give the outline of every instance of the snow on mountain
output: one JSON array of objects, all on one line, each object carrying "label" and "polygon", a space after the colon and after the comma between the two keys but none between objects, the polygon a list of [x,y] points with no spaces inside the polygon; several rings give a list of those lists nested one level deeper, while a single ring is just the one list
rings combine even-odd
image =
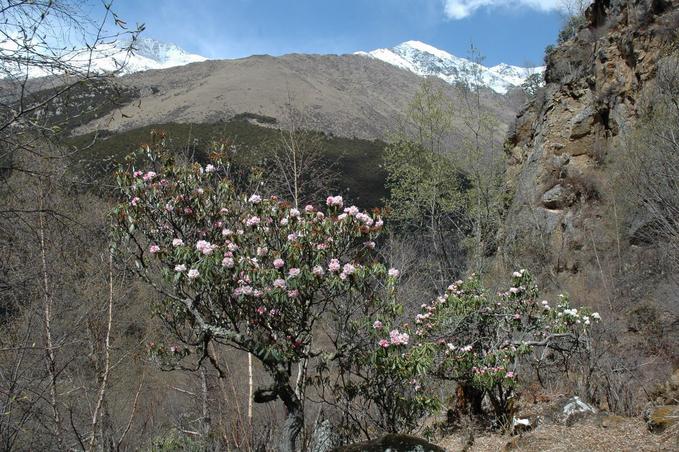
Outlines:
[{"label": "snow on mountain", "polygon": [[[79,71],[95,73],[105,73],[116,72],[122,74],[126,74],[154,69],[163,69],[208,60],[205,57],[187,52],[173,44],[161,42],[150,38],[140,37],[132,44],[132,52],[128,52],[131,42],[127,40],[99,44],[92,50],[85,48],[66,51],[60,56],[60,60]],[[27,73],[30,78],[52,75],[56,73],[54,67],[49,60],[43,61],[28,66],[19,59],[11,57],[17,54],[18,45],[13,45],[14,40],[5,40],[0,48],[0,52],[8,57],[3,59],[3,63],[12,67],[2,67],[2,72],[15,76],[21,76]]]},{"label": "snow on mountain", "polygon": [[[135,42],[133,47],[134,51],[128,62],[131,66],[128,72],[134,72],[151,69],[161,69],[189,64],[189,63],[207,61],[205,57],[195,54],[188,53],[174,44],[161,42],[150,38],[140,38]],[[118,45],[123,48],[129,45],[129,42],[122,42]]]},{"label": "snow on mountain", "polygon": [[356,52],[356,54],[377,59],[413,72],[422,76],[436,76],[450,83],[474,79],[478,77],[479,83],[499,93],[504,94],[511,88],[520,86],[530,74],[543,72],[545,67],[524,68],[503,63],[492,67],[487,67],[464,58],[459,57],[419,41],[407,41],[389,49],[378,49],[368,52]]}]

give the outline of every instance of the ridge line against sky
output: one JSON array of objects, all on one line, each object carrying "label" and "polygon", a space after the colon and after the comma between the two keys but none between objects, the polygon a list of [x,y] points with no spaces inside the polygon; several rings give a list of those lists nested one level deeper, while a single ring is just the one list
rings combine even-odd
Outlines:
[{"label": "ridge line against sky", "polygon": [[161,41],[173,43],[189,52],[213,59],[245,57],[256,54],[280,55],[290,53],[342,54],[392,47],[407,40],[418,40],[461,57],[467,57],[472,43],[485,56],[484,65],[492,66],[503,62],[519,66],[541,65],[545,46],[554,43],[564,19],[565,0],[265,0],[114,0],[113,9],[130,24],[146,23],[144,35]]}]

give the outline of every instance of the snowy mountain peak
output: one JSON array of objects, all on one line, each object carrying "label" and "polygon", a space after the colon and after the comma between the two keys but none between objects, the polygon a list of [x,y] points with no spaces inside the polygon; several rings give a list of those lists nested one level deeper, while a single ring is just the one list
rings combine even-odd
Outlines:
[{"label": "snowy mountain peak", "polygon": [[453,59],[457,58],[445,51],[436,48],[423,42],[414,40],[410,40],[402,43],[398,45],[393,48],[405,53],[409,51],[413,51],[427,53],[441,59]]},{"label": "snowy mountain peak", "polygon": [[[134,43],[133,47],[135,56],[139,57],[143,57],[156,62],[164,67],[169,67],[182,65],[194,62],[198,62],[207,60],[207,58],[195,54],[191,54],[174,44],[158,41],[151,38],[143,37],[137,39]],[[130,41],[118,43],[121,48],[129,47]]]},{"label": "snowy mountain peak", "polygon": [[410,71],[422,76],[436,76],[450,83],[468,80],[471,74],[478,78],[481,85],[489,88],[504,95],[511,88],[520,86],[530,74],[544,72],[544,67],[525,68],[502,63],[492,67],[487,67],[464,58],[461,58],[422,42],[413,40],[404,42],[390,49],[378,49],[368,52],[355,52],[359,55],[375,58]]},{"label": "snowy mountain peak", "polygon": [[[166,43],[149,38],[143,37],[132,42],[128,40],[101,43],[93,48],[86,47],[67,50],[59,58],[69,66],[69,70],[74,72],[81,71],[85,73],[107,73],[126,74],[154,69],[163,69],[208,60],[205,57],[187,52],[174,44]],[[0,45],[0,55],[3,61],[2,72],[20,78],[26,75],[31,78],[55,75],[59,75],[58,69],[54,70],[50,64],[25,65],[21,60],[16,58],[17,48],[9,45],[13,40],[4,40],[5,45]],[[128,52],[132,43],[132,51]]]},{"label": "snowy mountain peak", "polygon": [[[208,59],[200,55],[189,53],[174,44],[162,42],[151,38],[142,37],[135,40],[132,44],[132,53],[128,55],[124,54],[123,50],[129,48],[130,41],[120,41],[111,46],[107,49],[101,49],[102,58],[99,59],[97,65],[100,70],[111,70],[112,63],[125,63],[123,73],[130,73],[143,71],[153,69],[162,69],[189,64],[189,63],[205,61]],[[116,51],[120,54],[115,56]]]}]

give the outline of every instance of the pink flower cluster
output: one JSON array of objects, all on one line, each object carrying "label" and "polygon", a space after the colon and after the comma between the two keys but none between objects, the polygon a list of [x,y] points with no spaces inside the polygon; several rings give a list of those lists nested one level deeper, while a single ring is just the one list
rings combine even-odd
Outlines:
[{"label": "pink flower cluster", "polygon": [[510,371],[506,371],[506,368],[502,366],[483,366],[479,367],[476,366],[472,367],[472,372],[477,375],[493,374],[491,375],[503,374],[508,378],[514,378],[515,376],[514,372]]},{"label": "pink flower cluster", "polygon": [[261,196],[257,195],[258,194],[253,194],[249,199],[248,201],[253,204],[259,204],[262,200]]},{"label": "pink flower cluster", "polygon": [[318,276],[322,276],[326,273],[325,272],[322,266],[318,265],[317,265],[313,267],[312,272],[314,275]]},{"label": "pink flower cluster", "polygon": [[399,346],[400,345],[407,345],[409,341],[409,335],[406,333],[400,333],[397,329],[390,331],[390,341],[391,345]]},{"label": "pink flower cluster", "polygon": [[288,275],[293,278],[299,276],[299,275],[301,272],[302,271],[298,268],[290,268],[288,272]]},{"label": "pink flower cluster", "polygon": [[143,180],[148,182],[149,181],[153,180],[157,175],[155,172],[151,171],[150,171],[143,175]]},{"label": "pink flower cluster", "polygon": [[332,258],[328,266],[328,270],[333,273],[339,271],[341,267],[339,260]]},{"label": "pink flower cluster", "polygon": [[210,242],[203,240],[199,240],[196,244],[196,249],[202,253],[204,255],[210,255],[218,246],[215,244],[211,244]]},{"label": "pink flower cluster", "polygon": [[326,200],[326,204],[329,206],[335,206],[341,208],[343,205],[343,200],[342,196],[337,195],[339,196],[329,196]]},{"label": "pink flower cluster", "polygon": [[245,221],[246,225],[251,227],[259,225],[261,221],[260,217],[256,216],[252,216]]}]

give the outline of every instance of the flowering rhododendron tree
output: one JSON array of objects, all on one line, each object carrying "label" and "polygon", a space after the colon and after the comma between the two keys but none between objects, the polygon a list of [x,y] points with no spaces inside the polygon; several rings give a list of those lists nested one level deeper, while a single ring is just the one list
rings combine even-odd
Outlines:
[{"label": "flowering rhododendron tree", "polygon": [[[322,209],[311,205],[297,209],[275,198],[264,198],[258,194],[240,195],[223,173],[220,158],[206,165],[179,165],[166,153],[147,150],[148,158],[142,169],[128,168],[119,172],[116,179],[125,201],[116,209],[117,231],[122,243],[135,258],[139,274],[159,291],[164,300],[158,311],[162,319],[187,347],[155,347],[167,360],[207,359],[216,364],[209,354],[208,344],[216,342],[249,352],[260,361],[270,376],[273,384],[255,391],[255,402],[283,401],[288,413],[280,446],[281,450],[293,450],[303,423],[304,402],[296,385],[292,365],[308,358],[323,357],[326,364],[336,362],[356,348],[355,337],[360,336],[360,324],[354,320],[358,317],[368,317],[394,303],[394,278],[373,256],[374,240],[383,225],[379,213],[369,214],[351,206],[346,208],[340,196],[329,197]],[[314,341],[321,325],[330,340]]]},{"label": "flowering rhododendron tree", "polygon": [[418,347],[435,345],[431,371],[437,378],[458,382],[458,398],[463,399],[472,413],[481,414],[483,398],[487,396],[499,421],[503,422],[511,412],[511,401],[521,363],[530,357],[541,359],[550,351],[567,355],[590,348],[590,332],[593,324],[600,320],[600,316],[587,308],[571,308],[567,296],[561,295],[555,306],[539,298],[539,292],[532,276],[525,269],[512,274],[512,288],[493,295],[485,289],[477,275],[450,285],[444,295],[421,307],[421,311],[416,317],[412,335]]}]

